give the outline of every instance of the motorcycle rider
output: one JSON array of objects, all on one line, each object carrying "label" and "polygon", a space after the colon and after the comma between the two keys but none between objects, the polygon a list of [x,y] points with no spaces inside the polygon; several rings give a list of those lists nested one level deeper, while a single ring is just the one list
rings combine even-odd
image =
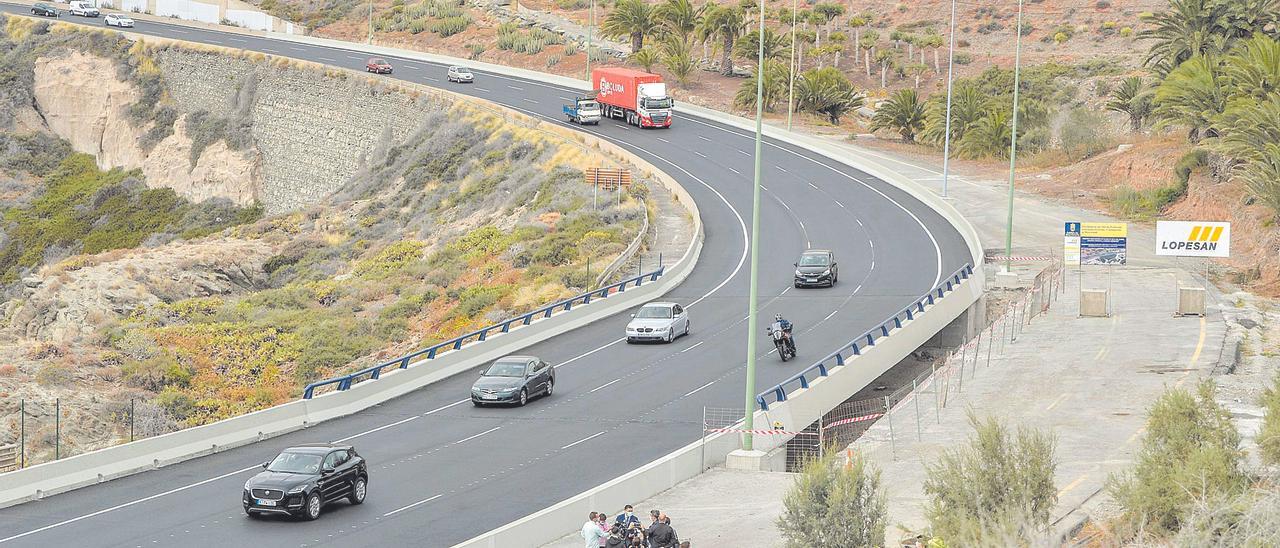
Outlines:
[{"label": "motorcycle rider", "polygon": [[771,326],[771,330],[783,332],[784,340],[788,347],[792,355],[796,355],[796,349],[792,333],[793,326],[791,322],[783,318],[782,314],[778,313],[774,315],[774,321]]}]

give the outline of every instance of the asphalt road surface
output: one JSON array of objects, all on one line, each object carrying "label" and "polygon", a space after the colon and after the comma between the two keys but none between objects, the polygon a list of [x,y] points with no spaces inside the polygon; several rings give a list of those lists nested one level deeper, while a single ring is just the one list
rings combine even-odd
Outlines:
[{"label": "asphalt road surface", "polygon": [[[748,275],[746,243],[751,216],[752,134],[678,113],[671,129],[643,130],[612,121],[577,129],[614,141],[677,178],[699,204],[705,225],[705,248],[693,274],[665,298],[688,305],[693,333],[670,344],[628,345],[620,341],[628,315],[621,314],[533,346],[525,351],[558,365],[555,394],[520,408],[473,408],[468,399],[474,372],[459,375],[358,414],[244,447],[0,510],[0,547],[21,546],[448,546],[513,521],[641,466],[700,437],[703,406],[737,408],[743,406]],[[799,359],[782,364],[764,336],[758,337],[758,388],[762,390],[793,374],[904,307],[969,260],[962,236],[932,210],[887,183],[794,146],[768,140],[763,150],[764,180],[760,273],[761,315],[783,313],[796,324]],[[280,449],[293,444],[329,441],[351,442],[370,463],[369,496],[364,506],[335,503],[314,523],[275,518],[249,520],[239,506],[243,482]],[[542,83],[477,71],[474,84],[447,84],[443,65],[390,57],[397,78],[469,94],[562,124],[561,107],[576,91]],[[140,20],[133,32],[258,51],[360,70],[369,54]],[[832,289],[793,289],[792,262],[807,247],[833,249],[841,266],[839,284]],[[0,12],[23,13],[29,8],[0,3]],[[65,21],[101,26],[102,20],[63,17]]]}]

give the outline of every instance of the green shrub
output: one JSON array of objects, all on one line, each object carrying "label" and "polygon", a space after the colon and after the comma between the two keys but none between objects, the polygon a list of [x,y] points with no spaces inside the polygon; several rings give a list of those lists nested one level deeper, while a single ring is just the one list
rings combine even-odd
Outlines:
[{"label": "green shrub", "polygon": [[1280,372],[1274,378],[1270,387],[1266,388],[1259,402],[1264,407],[1264,414],[1262,423],[1256,438],[1261,459],[1264,464],[1271,466],[1280,465]]},{"label": "green shrub", "polygon": [[1121,28],[1119,32],[1120,36],[1128,38],[1133,36],[1134,32],[1132,27],[1128,26]]},{"label": "green shrub", "polygon": [[448,37],[463,32],[471,25],[472,21],[470,17],[465,15],[457,15],[431,22],[430,31],[442,37]]},{"label": "green shrub", "polygon": [[189,154],[189,165],[195,167],[205,148],[225,138],[228,123],[226,119],[214,116],[207,111],[201,110],[187,116],[185,130],[192,142]]},{"label": "green shrub", "polygon": [[1149,409],[1145,435],[1133,471],[1111,478],[1108,483],[1113,498],[1125,511],[1124,519],[1133,531],[1141,530],[1157,534],[1176,531],[1199,501],[1216,500],[1237,495],[1247,487],[1247,478],[1242,470],[1243,452],[1240,447],[1240,435],[1231,421],[1231,414],[1216,401],[1214,382],[1205,379],[1197,388],[1195,394],[1179,388],[1166,391]]},{"label": "green shrub", "polygon": [[171,416],[176,420],[180,422],[185,422],[195,414],[196,409],[195,400],[188,395],[173,387],[167,387],[155,398],[154,403],[162,408]]},{"label": "green shrub", "polygon": [[[777,519],[776,524],[788,542],[788,546],[801,546],[811,548],[883,547],[886,527],[888,523],[886,494],[882,484],[880,470],[860,457],[847,466],[841,466],[837,461],[839,457],[829,456],[808,462],[784,498],[784,514]],[[839,455],[838,451],[831,451],[827,455]]]},{"label": "green shrub", "polygon": [[354,272],[361,277],[374,279],[385,278],[402,270],[411,264],[419,262],[423,259],[422,253],[425,246],[423,242],[412,240],[403,240],[384,247],[373,257],[357,264]]},{"label": "green shrub", "polygon": [[375,349],[380,342],[369,333],[365,324],[352,318],[318,316],[303,324],[297,332],[300,348],[295,375],[299,382],[311,382],[330,370],[343,366]]},{"label": "green shrub", "polygon": [[497,286],[471,286],[462,290],[459,295],[459,302],[451,315],[456,318],[474,318],[496,303],[504,296],[508,294],[513,288],[507,285]]},{"label": "green shrub", "polygon": [[590,6],[590,0],[555,0],[555,5],[562,10],[577,10],[591,7]]},{"label": "green shrub", "polygon": [[74,152],[69,143],[48,133],[38,132],[15,135],[0,132],[0,168],[16,171],[24,171],[38,177],[42,177],[52,171],[68,156]]},{"label": "green shrub", "polygon": [[498,49],[532,55],[540,52],[549,45],[559,44],[561,40],[560,35],[541,28],[532,28],[522,34],[514,26],[506,27],[507,23],[499,26],[497,41]]}]

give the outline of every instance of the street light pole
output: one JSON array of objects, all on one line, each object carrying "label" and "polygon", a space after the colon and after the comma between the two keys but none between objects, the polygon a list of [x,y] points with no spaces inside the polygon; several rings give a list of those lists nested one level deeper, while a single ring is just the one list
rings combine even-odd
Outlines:
[{"label": "street light pole", "polygon": [[947,90],[945,120],[944,151],[944,159],[941,196],[947,198],[949,173],[949,148],[951,136],[951,121],[953,77],[953,67],[956,27],[956,0],[952,0],[951,7],[950,41],[948,60]]},{"label": "street light pole", "polygon": [[1016,40],[1015,44],[1015,76],[1014,87],[1010,161],[1006,232],[1006,248],[1004,272],[1011,272],[1011,247],[1012,235],[1015,169],[1016,165],[1018,106],[1020,79],[1020,61],[1021,29],[1023,18],[1023,0],[1019,0],[1017,21],[1015,29]]},{"label": "street light pole", "polygon": [[371,45],[374,33],[373,8],[373,0],[369,0],[368,7],[368,29],[367,44]]},{"label": "street light pole", "polygon": [[[796,44],[795,40],[796,34],[796,22],[797,0],[793,0],[792,12],[791,39],[791,47],[789,81],[788,106],[787,125],[788,132],[792,127],[792,115],[794,107],[794,100],[793,100],[796,69]],[[763,35],[761,35],[761,41],[763,41]]]},{"label": "street light pole", "polygon": [[595,16],[595,0],[591,0],[589,14],[586,54],[586,79],[590,86],[591,78],[591,62],[590,55],[592,44],[592,38]]},{"label": "street light pole", "polygon": [[758,267],[761,188],[762,169],[761,164],[762,140],[764,48],[764,29],[765,3],[760,0],[756,109],[756,130],[754,156],[753,201],[750,245],[750,277],[748,310],[747,363],[745,395],[743,449],[750,452],[753,448],[753,437],[750,431],[753,427],[753,417],[756,405],[755,396],[756,337],[757,325]]}]

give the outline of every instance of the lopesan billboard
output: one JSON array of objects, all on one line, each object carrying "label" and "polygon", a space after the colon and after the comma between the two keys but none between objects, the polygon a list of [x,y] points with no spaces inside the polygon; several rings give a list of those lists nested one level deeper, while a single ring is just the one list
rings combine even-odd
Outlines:
[{"label": "lopesan billboard", "polygon": [[1230,222],[1194,221],[1158,221],[1156,228],[1156,255],[1170,256],[1225,258],[1230,256]]}]

